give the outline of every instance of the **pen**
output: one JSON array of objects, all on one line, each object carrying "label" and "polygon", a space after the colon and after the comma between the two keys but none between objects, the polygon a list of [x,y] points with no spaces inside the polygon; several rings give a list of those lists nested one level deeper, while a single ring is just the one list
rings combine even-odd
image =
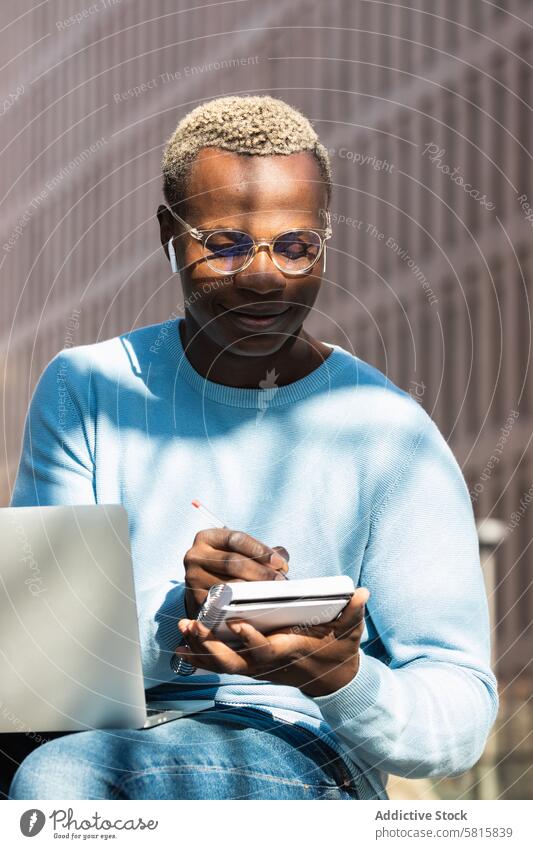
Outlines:
[{"label": "pen", "polygon": [[[208,519],[214,527],[227,528],[228,526],[207,508],[197,499],[193,499],[191,503],[195,507],[201,511],[204,516]],[[284,572],[280,572],[284,579],[288,580],[288,576]]]},{"label": "pen", "polygon": [[211,523],[213,527],[223,528],[228,527],[224,522],[217,517],[197,499],[193,499],[191,503],[195,507],[201,511]]},{"label": "pen", "polygon": [[[212,526],[220,528],[227,528],[228,526],[214,514],[197,499],[193,499],[191,503],[196,508],[208,519]],[[170,665],[173,671],[177,674],[186,675],[190,675],[194,673],[196,668],[183,659],[173,655]],[[284,579],[288,580],[288,576],[281,572]]]},{"label": "pen", "polygon": [[[171,667],[176,674],[186,675],[190,675],[194,673],[196,668],[185,660],[174,655],[171,660]],[[191,503],[195,507],[209,520],[211,526],[222,528],[227,526],[197,499],[193,499]],[[183,644],[187,645],[186,640]]]}]

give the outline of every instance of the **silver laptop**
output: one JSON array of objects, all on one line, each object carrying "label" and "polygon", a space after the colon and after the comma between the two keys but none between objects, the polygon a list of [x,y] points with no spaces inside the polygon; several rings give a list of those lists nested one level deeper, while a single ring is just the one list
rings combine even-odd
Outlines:
[{"label": "silver laptop", "polygon": [[0,732],[77,731],[99,728],[145,728],[215,705],[209,701],[146,705],[139,638],[127,512],[120,504],[10,507],[0,509]]}]

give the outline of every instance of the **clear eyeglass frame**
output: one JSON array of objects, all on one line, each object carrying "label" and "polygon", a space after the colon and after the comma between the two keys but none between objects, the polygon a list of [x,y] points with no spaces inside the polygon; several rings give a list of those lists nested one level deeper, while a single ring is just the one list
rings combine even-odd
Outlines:
[{"label": "clear eyeglass frame", "polygon": [[[239,273],[249,266],[254,259],[257,252],[261,246],[267,246],[272,263],[285,274],[289,275],[300,276],[307,274],[310,270],[319,260],[326,248],[326,241],[332,237],[331,219],[330,213],[327,209],[325,215],[327,224],[325,228],[308,227],[304,228],[297,228],[293,227],[281,232],[271,239],[256,239],[246,232],[253,244],[251,254],[240,268],[229,273],[230,275]],[[302,269],[291,271],[277,263],[273,249],[274,243],[286,233],[294,232],[294,230],[303,230],[314,233],[320,238],[320,248],[316,256],[309,265]],[[223,227],[206,229],[193,227],[182,218],[170,207],[166,206],[171,215],[182,225],[191,237],[201,243],[205,254],[207,254],[205,244],[208,237],[217,233],[225,232],[229,230],[241,232],[238,228]],[[227,276],[228,272],[220,269],[209,262],[209,257],[205,256],[206,262],[213,271]]]}]

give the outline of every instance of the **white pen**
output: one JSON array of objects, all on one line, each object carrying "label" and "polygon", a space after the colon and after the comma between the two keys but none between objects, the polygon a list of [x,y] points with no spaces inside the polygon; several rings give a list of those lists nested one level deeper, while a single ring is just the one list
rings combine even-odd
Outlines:
[{"label": "white pen", "polygon": [[223,521],[219,519],[207,508],[197,499],[192,499],[192,505],[200,510],[212,524],[215,527],[223,528],[228,527]]},{"label": "white pen", "polygon": [[[211,523],[214,527],[223,528],[229,527],[221,520],[217,517],[197,499],[193,499],[191,503],[195,507],[200,510],[203,514]],[[280,574],[288,581],[288,576],[284,572],[280,571]]]},{"label": "white pen", "polygon": [[[191,675],[196,671],[196,667],[188,663],[184,658],[180,658],[176,655],[173,655],[171,662],[171,668],[176,674],[187,675]],[[209,521],[212,526],[220,528],[228,527],[210,511],[197,499],[193,499],[191,503],[195,507],[200,510]],[[186,638],[183,645],[187,646]],[[199,617],[201,620],[201,611]]]}]

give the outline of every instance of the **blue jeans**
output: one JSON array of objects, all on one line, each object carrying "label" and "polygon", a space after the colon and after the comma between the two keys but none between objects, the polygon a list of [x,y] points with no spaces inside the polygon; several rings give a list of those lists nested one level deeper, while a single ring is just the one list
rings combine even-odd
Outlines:
[{"label": "blue jeans", "polygon": [[218,706],[201,713],[142,730],[95,730],[68,734],[44,743],[27,756],[18,768],[10,787],[9,799],[101,800],[106,799],[338,799],[346,800],[359,798],[344,761],[319,737],[305,729],[272,717],[256,709]]}]

